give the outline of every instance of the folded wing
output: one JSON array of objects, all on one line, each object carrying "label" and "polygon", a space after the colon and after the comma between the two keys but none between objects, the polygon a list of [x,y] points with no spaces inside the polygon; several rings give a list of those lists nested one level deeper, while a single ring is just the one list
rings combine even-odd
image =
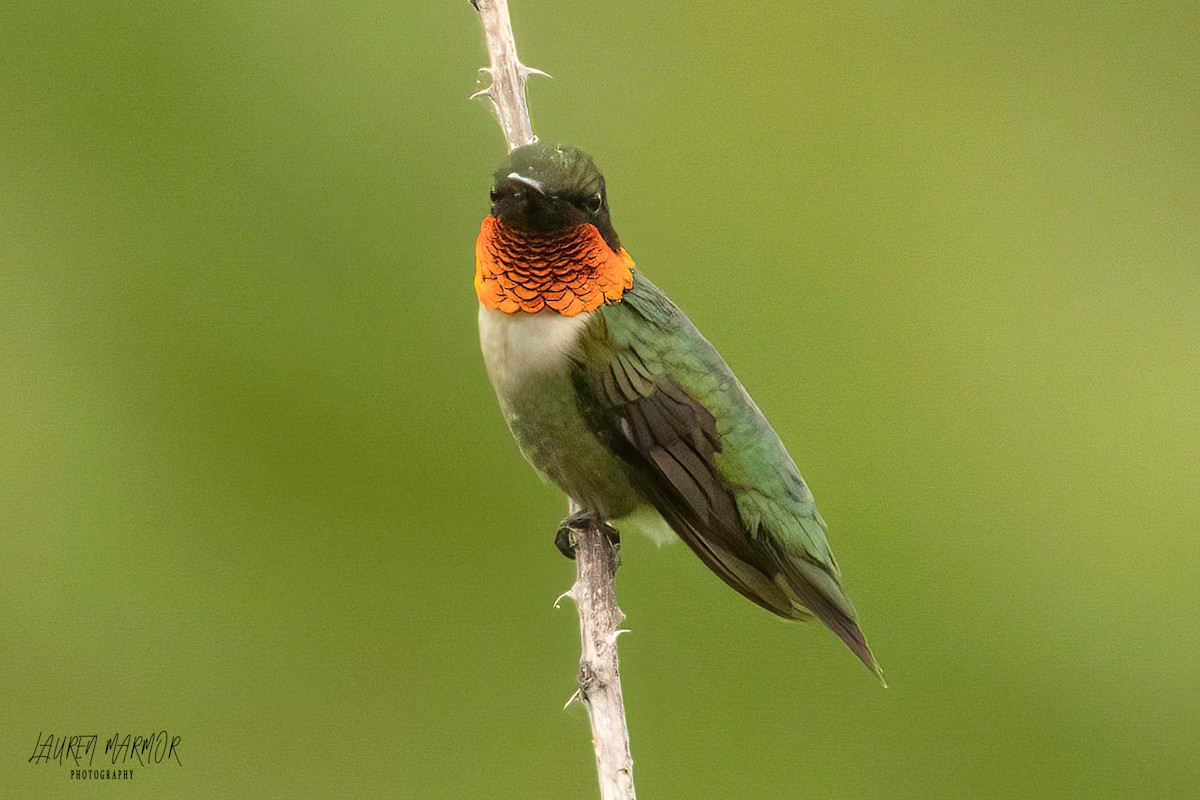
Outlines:
[{"label": "folded wing", "polygon": [[839,571],[824,535],[824,527],[808,489],[782,443],[720,356],[670,300],[637,272],[633,287],[621,303],[604,307],[583,342],[573,374],[581,410],[593,431],[626,463],[635,485],[700,559],[725,582],[752,601],[780,616],[799,620],[814,614],[840,637],[861,660],[878,675],[879,669],[857,624],[855,612],[841,588]]}]

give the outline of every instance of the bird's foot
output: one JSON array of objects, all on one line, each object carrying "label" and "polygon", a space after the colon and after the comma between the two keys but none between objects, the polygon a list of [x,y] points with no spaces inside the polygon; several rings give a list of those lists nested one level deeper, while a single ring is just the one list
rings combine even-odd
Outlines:
[{"label": "bird's foot", "polygon": [[554,542],[559,551],[568,558],[574,560],[576,545],[581,534],[595,527],[599,529],[608,541],[613,550],[614,556],[619,557],[620,543],[620,535],[616,529],[597,519],[591,511],[577,511],[562,520],[556,534]]}]

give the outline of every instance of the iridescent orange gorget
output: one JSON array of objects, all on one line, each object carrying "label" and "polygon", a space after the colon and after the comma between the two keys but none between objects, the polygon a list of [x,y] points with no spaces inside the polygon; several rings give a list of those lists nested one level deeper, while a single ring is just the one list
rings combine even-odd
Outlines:
[{"label": "iridescent orange gorget", "polygon": [[566,317],[595,310],[605,303],[617,301],[631,287],[634,262],[623,247],[614,252],[595,226],[587,223],[563,232],[548,234],[529,233],[506,226],[490,214],[483,220],[476,244],[476,264],[475,287],[478,298],[485,307],[509,313],[522,312],[534,313],[548,308]]}]

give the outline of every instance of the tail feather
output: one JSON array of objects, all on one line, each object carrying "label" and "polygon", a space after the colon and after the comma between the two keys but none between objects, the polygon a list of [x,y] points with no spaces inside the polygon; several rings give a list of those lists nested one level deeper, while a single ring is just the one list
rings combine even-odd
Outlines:
[{"label": "tail feather", "polygon": [[815,617],[832,630],[877,678],[883,686],[887,686],[882,670],[857,622],[856,613],[843,592],[838,581],[823,565],[775,551],[768,555],[757,547],[749,547],[744,552],[733,553],[721,542],[705,536],[692,525],[678,525],[675,529],[681,533],[681,537],[709,568],[731,587],[756,604],[781,617],[802,621]]},{"label": "tail feather", "polygon": [[793,601],[793,618],[802,619],[815,616],[841,639],[866,667],[874,673],[883,686],[887,686],[881,667],[873,654],[859,625],[853,608],[834,578],[818,566],[803,562],[787,561],[780,564],[780,570],[776,576],[776,582]]},{"label": "tail feather", "polygon": [[[663,516],[684,541],[717,576],[745,597],[774,614],[788,619],[805,620],[814,616],[831,629],[881,682],[886,687],[883,673],[858,624],[855,611],[843,592],[838,581],[825,565],[788,552],[779,546],[778,540],[768,534],[758,539],[732,535],[715,536],[711,530],[697,526],[664,503],[658,507]],[[731,543],[738,545],[736,553],[731,550]]]}]

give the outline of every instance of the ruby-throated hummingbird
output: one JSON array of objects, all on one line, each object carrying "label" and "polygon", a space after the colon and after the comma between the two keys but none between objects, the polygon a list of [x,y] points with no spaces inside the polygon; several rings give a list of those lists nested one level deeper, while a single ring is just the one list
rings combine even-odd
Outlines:
[{"label": "ruby-throated hummingbird", "polygon": [[497,171],[491,191],[491,212],[483,221],[476,245],[476,285],[482,350],[503,414],[525,458],[581,508],[574,519],[646,528],[669,526],[720,579],[754,602],[785,619],[819,618],[875,673],[883,678],[840,583],[840,574],[812,496],[782,442],[719,354],[675,305],[635,267],[611,222],[604,178],[589,155],[568,145],[531,144],[515,149]]}]

